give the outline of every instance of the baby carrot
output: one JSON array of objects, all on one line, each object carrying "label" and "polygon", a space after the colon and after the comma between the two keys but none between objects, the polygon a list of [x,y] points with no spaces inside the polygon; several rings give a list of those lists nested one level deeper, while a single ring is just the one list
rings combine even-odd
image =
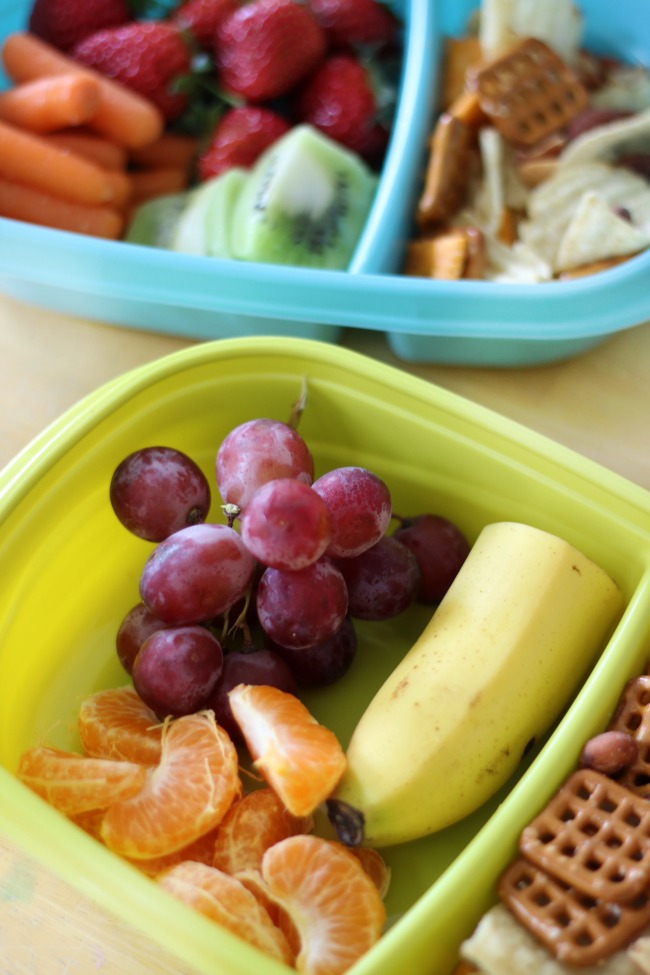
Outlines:
[{"label": "baby carrot", "polygon": [[189,170],[197,151],[199,140],[193,136],[171,132],[165,132],[155,141],[146,146],[133,150],[130,154],[131,162],[135,165],[147,169],[177,167]]},{"label": "baby carrot", "polygon": [[154,104],[130,89],[78,63],[52,46],[29,32],[16,32],[6,36],[2,50],[2,58],[6,73],[14,82],[19,83],[45,76],[73,73],[88,75],[98,80],[101,87],[100,104],[91,122],[91,127],[119,144],[131,148],[145,145],[157,139],[163,132],[165,123],[161,112]]},{"label": "baby carrot", "polygon": [[58,147],[76,153],[106,169],[113,170],[125,170],[128,162],[128,154],[126,149],[107,139],[95,134],[83,131],[66,130],[49,133],[47,137],[49,142]]},{"label": "baby carrot", "polygon": [[113,202],[115,194],[115,187],[108,171],[101,168],[81,157],[52,145],[44,137],[23,131],[0,121],[0,175],[6,179],[24,183],[63,198],[86,204],[101,204]]},{"label": "baby carrot", "polygon": [[8,218],[87,235],[115,240],[120,238],[124,225],[124,215],[113,207],[84,205],[59,198],[38,189],[4,179],[0,177],[0,215]]},{"label": "baby carrot", "polygon": [[188,175],[184,169],[171,167],[166,169],[135,170],[129,173],[132,185],[131,203],[140,203],[158,196],[183,191],[189,183]]},{"label": "baby carrot", "polygon": [[0,93],[0,119],[34,132],[49,132],[68,126],[75,126],[87,122],[96,112],[100,104],[101,90],[97,80],[89,76],[70,74],[49,76],[22,83]]}]

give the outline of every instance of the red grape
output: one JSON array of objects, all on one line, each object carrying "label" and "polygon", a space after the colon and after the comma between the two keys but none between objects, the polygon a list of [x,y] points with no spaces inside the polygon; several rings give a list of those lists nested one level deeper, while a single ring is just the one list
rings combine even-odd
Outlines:
[{"label": "red grape", "polygon": [[155,542],[161,541],[177,530],[205,521],[210,507],[211,493],[207,479],[195,462],[183,452],[171,448],[154,446],[135,451],[122,460],[114,472],[110,484],[110,500],[114,511],[121,523],[136,536]]},{"label": "red grape", "polygon": [[214,711],[217,722],[228,732],[233,740],[238,743],[243,742],[243,737],[231,711],[228,694],[231,689],[241,683],[270,685],[290,693],[296,693],[297,689],[296,679],[288,665],[279,654],[270,649],[260,649],[245,651],[229,651],[225,654],[221,674],[215,686],[205,702],[205,707]]},{"label": "red grape", "polygon": [[277,644],[292,648],[300,648],[319,643],[333,635],[341,626],[346,615],[348,602],[347,590],[342,574],[330,560],[324,558],[303,569],[295,571],[267,568],[260,579],[256,602],[259,622],[265,633]]},{"label": "red grape", "polygon": [[263,565],[275,568],[295,570],[304,568],[316,561],[324,552],[330,541],[330,526],[328,509],[321,497],[308,485],[296,479],[283,478],[270,481],[260,487],[252,496],[241,516],[241,536],[250,551]]},{"label": "red grape", "polygon": [[135,658],[141,646],[150,635],[158,630],[168,628],[169,625],[158,618],[141,602],[130,609],[119,626],[116,637],[117,654],[123,667],[127,673],[131,674]]},{"label": "red grape", "polygon": [[354,557],[375,544],[384,534],[390,522],[392,510],[390,492],[384,481],[367,469],[353,466],[332,469],[313,482],[313,488],[324,500],[330,512],[331,541],[326,553],[330,557],[343,558]]},{"label": "red grape", "polygon": [[423,514],[412,518],[400,518],[400,524],[393,533],[393,537],[409,548],[417,559],[421,574],[421,581],[418,597],[419,602],[431,605],[439,604],[469,553],[470,546],[466,538],[457,526],[447,519],[439,515]]},{"label": "red grape", "polygon": [[208,621],[222,613],[244,595],[252,579],[256,563],[237,532],[226,525],[208,523],[189,527],[171,535],[157,546],[146,561],[140,580],[140,597],[153,614],[168,623],[183,624]]},{"label": "red grape", "polygon": [[132,672],[134,688],[143,701],[161,718],[169,715],[176,716],[193,713],[203,707],[205,700],[212,691],[221,673],[223,664],[223,653],[219,641],[204,627],[194,625],[175,627],[157,631],[145,640],[135,659]]},{"label": "red grape", "polygon": [[314,462],[308,447],[304,440],[291,425],[271,419],[261,418],[245,422],[232,430],[222,442],[217,452],[216,467],[217,484],[224,504],[232,504],[244,509],[255,491],[263,484],[271,480],[281,478],[297,478],[310,486],[314,475]]},{"label": "red grape", "polygon": [[384,536],[379,542],[355,558],[337,560],[337,564],[343,575],[348,589],[350,616],[367,620],[384,620],[397,615],[407,609],[415,600],[420,584],[420,571],[415,557],[409,549],[391,536]]},{"label": "red grape", "polygon": [[272,648],[283,658],[290,667],[300,687],[322,687],[332,684],[343,676],[352,664],[357,648],[357,637],[352,621],[346,617],[338,631],[326,640],[312,646],[299,649],[292,649],[272,643]]}]

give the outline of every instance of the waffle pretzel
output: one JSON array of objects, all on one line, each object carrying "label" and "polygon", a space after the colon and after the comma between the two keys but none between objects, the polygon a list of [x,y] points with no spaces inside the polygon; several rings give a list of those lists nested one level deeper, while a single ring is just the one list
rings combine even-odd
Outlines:
[{"label": "waffle pretzel", "polygon": [[627,682],[608,730],[622,730],[632,735],[637,741],[639,746],[636,761],[617,778],[618,782],[645,799],[650,799],[650,675],[644,674]]},{"label": "waffle pretzel", "polygon": [[474,71],[468,70],[468,89],[478,91],[481,109],[508,142],[518,145],[531,146],[562,128],[586,106],[588,96],[585,88],[561,58],[545,43],[535,38],[526,38],[502,56]]},{"label": "waffle pretzel", "polygon": [[513,862],[502,875],[499,882],[499,895],[519,922],[563,964],[579,968],[597,964],[631,942],[650,923],[650,892],[645,891],[624,905],[590,896],[550,876],[545,870],[521,857]]},{"label": "waffle pretzel", "polygon": [[594,897],[620,903],[629,901],[650,887],[650,803],[634,794],[609,777],[589,768],[582,768],[571,775],[543,810],[522,832],[519,846],[522,855],[558,880]]}]

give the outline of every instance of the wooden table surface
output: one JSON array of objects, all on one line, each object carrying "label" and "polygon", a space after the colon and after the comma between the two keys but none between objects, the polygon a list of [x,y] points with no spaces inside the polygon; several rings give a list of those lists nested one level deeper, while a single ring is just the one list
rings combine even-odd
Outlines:
[{"label": "wooden table surface", "polygon": [[[351,331],[344,341],[352,348],[401,367],[520,422],[585,455],[650,490],[650,383],[650,322],[614,336],[581,357],[554,365],[517,371],[403,364],[390,353],[381,334]],[[191,344],[188,340],[99,325],[36,309],[0,294],[0,466],[7,462],[50,422],[92,389],[129,369]],[[0,971],[5,975],[125,975],[193,975],[188,967],[85,898],[0,836]]]}]

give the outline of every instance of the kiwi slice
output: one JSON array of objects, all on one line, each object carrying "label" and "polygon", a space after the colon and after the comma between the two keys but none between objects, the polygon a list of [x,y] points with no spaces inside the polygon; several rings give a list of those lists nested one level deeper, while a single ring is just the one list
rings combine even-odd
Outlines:
[{"label": "kiwi slice", "polygon": [[246,178],[246,170],[239,168],[233,168],[220,175],[206,181],[191,191],[186,205],[180,215],[169,246],[174,250],[186,253],[228,258],[232,256],[229,242],[233,211],[237,198]]},{"label": "kiwi slice", "polygon": [[377,177],[359,157],[309,125],[300,125],[293,128],[260,156],[246,179],[235,206],[231,231],[232,254],[236,259],[307,267],[343,269],[348,265],[365,222],[376,189]]},{"label": "kiwi slice", "polygon": [[184,191],[179,193],[164,195],[141,204],[136,210],[128,226],[124,236],[124,240],[138,244],[163,248],[169,248],[176,229],[177,222],[187,202],[188,192]]}]

